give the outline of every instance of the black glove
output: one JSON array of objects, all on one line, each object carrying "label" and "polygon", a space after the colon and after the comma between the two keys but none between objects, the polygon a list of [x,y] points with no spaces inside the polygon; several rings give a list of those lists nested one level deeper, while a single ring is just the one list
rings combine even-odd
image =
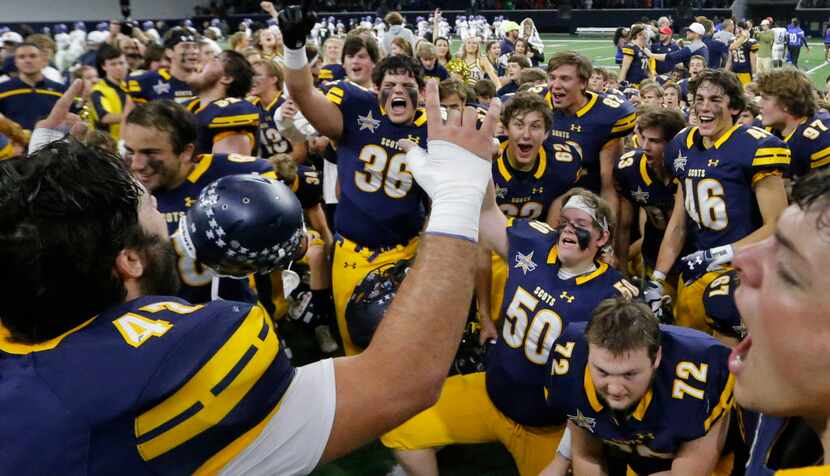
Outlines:
[{"label": "black glove", "polygon": [[313,1],[304,1],[302,6],[298,5],[292,5],[287,7],[280,11],[278,18],[279,27],[282,33],[285,46],[291,49],[299,49],[305,46],[306,40],[317,21],[317,13],[313,7]]}]

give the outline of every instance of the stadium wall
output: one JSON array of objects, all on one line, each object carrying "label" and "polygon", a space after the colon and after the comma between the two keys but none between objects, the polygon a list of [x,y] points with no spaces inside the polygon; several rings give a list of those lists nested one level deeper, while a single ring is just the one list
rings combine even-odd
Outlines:
[{"label": "stadium wall", "polygon": [[[122,19],[118,0],[86,0],[82,1],[28,0],[14,1],[14,8],[4,8],[2,19],[2,23],[33,23],[67,22],[80,20],[89,21]],[[179,19],[192,17],[195,6],[205,3],[205,0],[141,0],[132,2],[132,17],[138,19]]]}]

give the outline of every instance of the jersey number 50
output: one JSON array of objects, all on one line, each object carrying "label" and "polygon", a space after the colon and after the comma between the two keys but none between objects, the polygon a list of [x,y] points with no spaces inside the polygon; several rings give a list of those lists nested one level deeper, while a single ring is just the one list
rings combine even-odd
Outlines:
[{"label": "jersey number 50", "polygon": [[539,303],[538,299],[521,287],[518,286],[511,302],[506,311],[506,315],[502,333],[505,343],[512,348],[518,348],[524,345],[524,353],[528,360],[539,365],[546,365],[551,347],[562,331],[563,325],[561,317],[551,309],[544,308],[535,313],[531,319],[527,312],[533,312]]},{"label": "jersey number 50", "polygon": [[364,163],[364,169],[355,172],[355,183],[358,189],[364,192],[373,193],[383,188],[385,194],[391,198],[398,199],[405,197],[413,185],[413,177],[406,167],[406,157],[404,153],[395,154],[390,157],[383,147],[373,144],[364,146],[358,155],[358,159]]}]

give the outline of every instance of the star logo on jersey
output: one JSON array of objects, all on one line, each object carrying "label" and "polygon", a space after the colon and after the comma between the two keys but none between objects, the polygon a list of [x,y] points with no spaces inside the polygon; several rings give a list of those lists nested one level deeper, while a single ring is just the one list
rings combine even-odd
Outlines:
[{"label": "star logo on jersey", "polygon": [[650,194],[649,192],[645,191],[638,185],[637,190],[631,192],[632,197],[639,203],[645,204],[648,201]]},{"label": "star logo on jersey", "polygon": [[580,125],[576,124],[571,124],[570,127],[570,131],[580,133],[582,129],[582,128]]},{"label": "star logo on jersey", "polygon": [[375,129],[379,127],[381,121],[374,118],[371,110],[364,116],[358,115],[357,121],[360,129],[358,130],[362,131],[368,129],[370,132],[375,133]]},{"label": "star logo on jersey", "polygon": [[570,420],[576,425],[594,434],[597,419],[585,416],[578,408],[576,415],[567,415]]},{"label": "star logo on jersey", "polygon": [[521,269],[524,275],[535,270],[537,268],[537,264],[533,260],[534,251],[531,251],[529,254],[525,255],[518,251],[515,257],[515,263],[514,268]]},{"label": "star logo on jersey", "polygon": [[507,188],[505,187],[500,187],[499,185],[495,185],[495,193],[497,198],[500,199],[504,199],[506,196],[507,192]]},{"label": "star logo on jersey", "polygon": [[160,95],[165,94],[170,92],[171,87],[169,83],[166,83],[161,80],[160,80],[152,87],[156,95]]},{"label": "star logo on jersey", "polygon": [[719,160],[715,159],[710,159],[709,161],[708,159],[707,166],[710,167],[717,167],[719,162]]},{"label": "star logo on jersey", "polygon": [[678,156],[674,159],[673,166],[676,172],[677,171],[685,171],[686,166],[687,162],[687,157],[681,155],[680,151],[678,151]]},{"label": "star logo on jersey", "polygon": [[575,296],[571,295],[566,291],[564,291],[560,294],[559,298],[571,303],[575,300]]}]

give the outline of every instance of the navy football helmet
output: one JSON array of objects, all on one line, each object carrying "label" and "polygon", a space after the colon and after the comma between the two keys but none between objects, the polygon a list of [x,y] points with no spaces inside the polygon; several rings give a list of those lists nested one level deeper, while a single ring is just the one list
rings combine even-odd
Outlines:
[{"label": "navy football helmet", "polygon": [[346,308],[345,317],[350,336],[354,344],[365,349],[369,344],[389,305],[392,301],[411,264],[411,260],[402,260],[395,264],[380,267],[367,274],[358,286],[354,290]]},{"label": "navy football helmet", "polygon": [[303,210],[294,193],[284,183],[253,174],[225,176],[202,189],[198,200],[181,220],[175,237],[191,257],[215,271],[221,276],[244,277],[252,273],[267,273],[276,268],[284,268],[293,260],[305,241],[306,235],[303,220]]}]

